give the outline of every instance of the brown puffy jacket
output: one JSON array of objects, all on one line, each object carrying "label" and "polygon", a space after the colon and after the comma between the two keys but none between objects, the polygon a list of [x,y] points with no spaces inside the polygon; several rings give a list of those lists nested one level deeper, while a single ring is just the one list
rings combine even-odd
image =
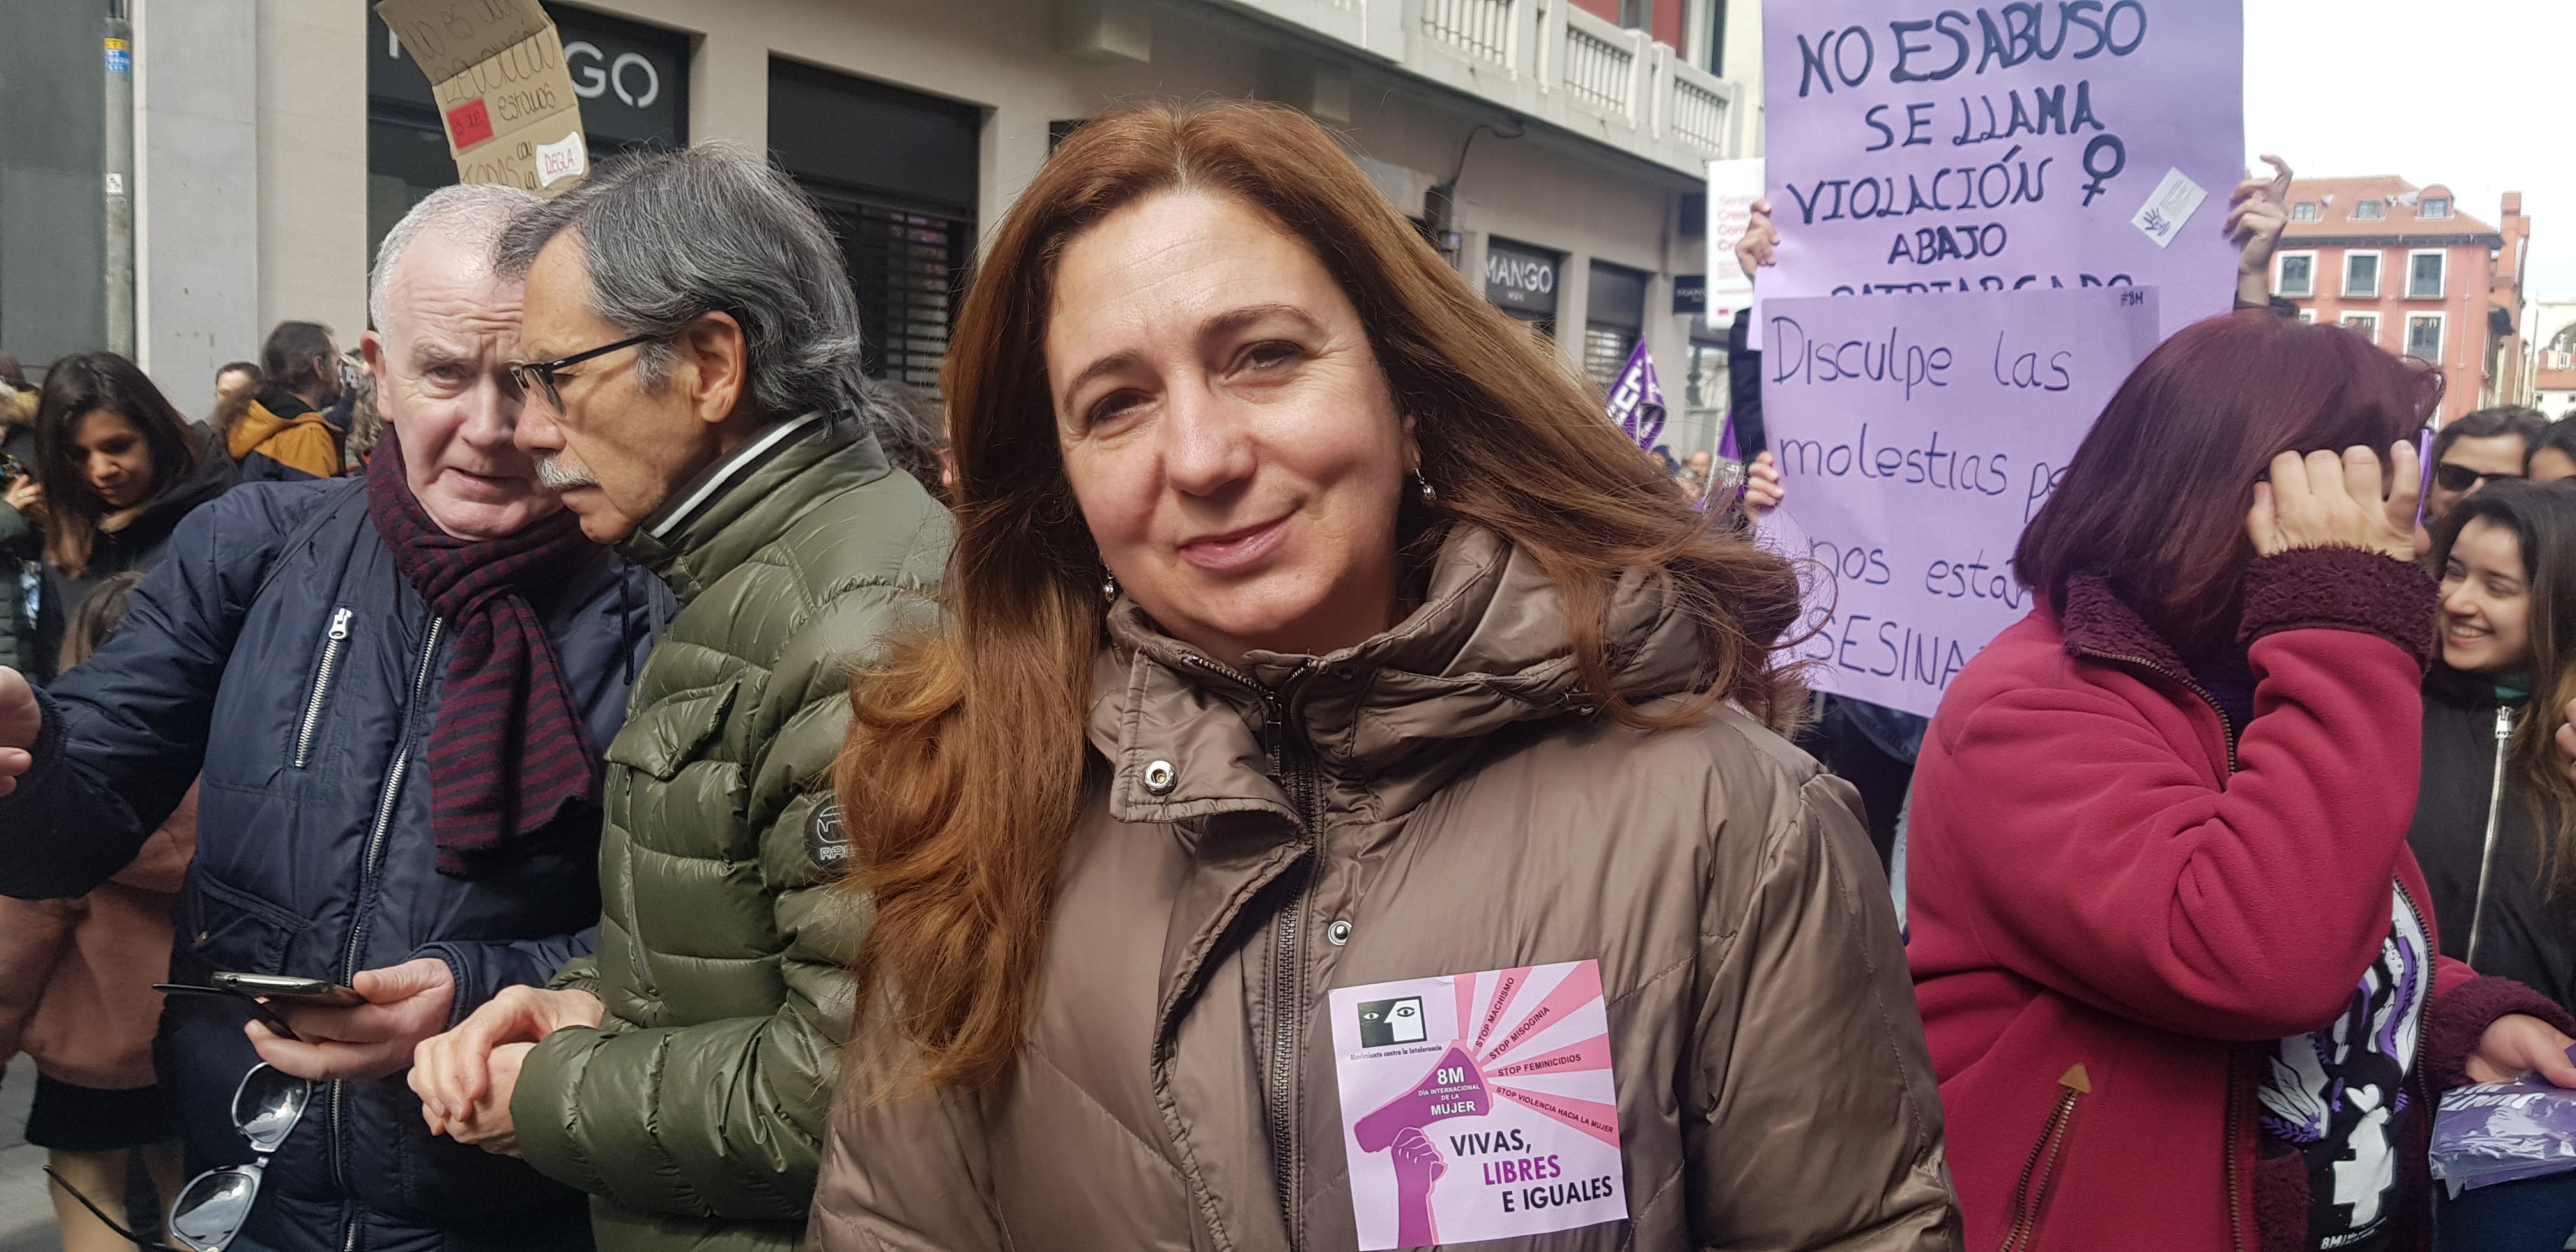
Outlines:
[{"label": "brown puffy jacket", "polygon": [[[1956,1241],[1937,1096],[1888,894],[1848,786],[1731,708],[1690,729],[1640,733],[1584,708],[1553,591],[1536,564],[1488,533],[1462,530],[1443,545],[1422,608],[1389,633],[1320,660],[1255,653],[1237,676],[1161,633],[1128,601],[1113,609],[1089,736],[1111,771],[1081,817],[1065,862],[1039,1004],[1020,1058],[990,1089],[873,1099],[844,1088],[810,1226],[821,1249],[1350,1249],[1358,1243],[1326,996],[1339,986],[1596,959],[1604,989],[1629,1219],[1483,1246],[1538,1249],[1951,1249]],[[1648,578],[1631,578],[1610,624],[1618,689],[1644,702],[1679,692],[1697,662],[1695,634]],[[1263,739],[1270,707],[1286,710],[1288,769]],[[1284,1104],[1289,1142],[1274,1156],[1271,1102]],[[1478,1182],[1478,1160],[1449,1161],[1462,1186]]]},{"label": "brown puffy jacket", "polygon": [[0,1065],[23,1050],[41,1073],[60,1082],[100,1090],[128,1090],[155,1083],[152,1048],[164,996],[151,985],[168,979],[173,934],[172,916],[195,847],[197,790],[193,784],[169,818],[148,838],[132,863],[83,897],[27,900],[0,897]]}]

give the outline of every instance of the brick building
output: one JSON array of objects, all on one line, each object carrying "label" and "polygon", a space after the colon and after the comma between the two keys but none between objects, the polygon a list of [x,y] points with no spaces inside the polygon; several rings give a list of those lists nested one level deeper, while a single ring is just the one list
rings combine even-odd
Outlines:
[{"label": "brick building", "polygon": [[2498,226],[2463,213],[2448,187],[2419,187],[2393,176],[2296,180],[2290,196],[2291,222],[2274,260],[2273,291],[2299,304],[2302,319],[2347,325],[2392,352],[2423,358],[2441,367],[2448,381],[2441,421],[2493,404],[2525,402],[2529,378],[2520,331],[2524,311],[2523,278],[2530,228],[2518,191],[2504,194]]}]

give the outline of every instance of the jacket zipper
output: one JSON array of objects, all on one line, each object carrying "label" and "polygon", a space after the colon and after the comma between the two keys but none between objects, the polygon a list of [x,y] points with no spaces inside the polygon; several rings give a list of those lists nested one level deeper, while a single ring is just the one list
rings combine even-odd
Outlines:
[{"label": "jacket zipper", "polygon": [[1297,884],[1273,926],[1270,976],[1273,1011],[1265,1106],[1275,1181],[1290,1249],[1300,1246],[1295,1189],[1296,1141],[1294,1121],[1298,1028],[1304,1002],[1300,952],[1303,913],[1316,876],[1322,823],[1320,783],[1310,744],[1288,728],[1288,691],[1302,674],[1302,669],[1273,689],[1235,669],[1194,653],[1183,653],[1183,660],[1260,694],[1265,707],[1264,746],[1274,753],[1300,827],[1303,865],[1286,871],[1297,876]]},{"label": "jacket zipper", "polygon": [[1261,687],[1269,737],[1303,837],[1302,867],[1289,869],[1297,883],[1274,924],[1271,977],[1272,1018],[1267,1105],[1275,1181],[1290,1249],[1300,1246],[1296,1189],[1297,1141],[1295,1129],[1298,1033],[1304,996],[1301,960],[1302,920],[1316,875],[1321,825],[1320,784],[1311,746],[1289,725],[1289,691],[1298,676],[1294,674],[1277,688]]},{"label": "jacket zipper", "polygon": [[2037,1228],[2053,1176],[2054,1167],[2070,1137],[2077,1106],[2091,1088],[2084,1066],[2078,1062],[2057,1080],[2062,1090],[2023,1166],[2013,1197],[2013,1220],[1997,1252],[2023,1252],[2034,1245]]},{"label": "jacket zipper", "polygon": [[[361,955],[366,927],[364,914],[406,774],[411,743],[410,722],[424,695],[430,667],[443,633],[443,618],[433,617],[426,631],[409,698],[404,711],[404,732],[398,740],[362,859],[358,896],[343,961],[342,978],[353,975]],[[332,1080],[330,1096],[331,1159],[336,1184],[345,1190],[347,1185],[342,1139],[345,1080]],[[356,1232],[353,1217],[346,1246],[353,1246]]]},{"label": "jacket zipper", "polygon": [[2088,648],[2083,650],[2085,655],[2096,659],[2127,664],[2157,675],[2182,686],[2200,698],[2220,718],[2228,755],[2227,772],[2231,777],[2237,770],[2237,731],[2225,710],[2205,687],[2185,673],[2179,673],[2147,658],[2130,655],[2099,652]]},{"label": "jacket zipper", "polygon": [[2466,951],[2466,963],[2475,968],[2484,911],[2487,904],[2492,862],[2498,838],[2501,803],[2505,780],[2508,741],[2512,730],[2512,709],[2510,705],[2498,704],[2493,728],[2495,756],[2491,779],[2490,801],[2484,831],[2481,860]]},{"label": "jacket zipper", "polygon": [[299,728],[292,762],[293,768],[302,769],[307,766],[323,709],[339,662],[349,636],[353,610],[339,607],[334,613],[328,628],[316,676]]},{"label": "jacket zipper", "polygon": [[[2230,1243],[2235,1252],[2245,1252],[2248,1246],[2243,1221],[2244,1182],[2237,1149],[2242,1103],[2251,1098],[2250,1093],[2240,1099],[2235,1056],[2231,1050],[2225,1093],[2226,1104],[2222,1146],[2229,1211]],[[2093,659],[2122,663],[2159,676],[2185,688],[2205,703],[2220,720],[2227,751],[2227,773],[2231,778],[2239,767],[2237,732],[2229,715],[2207,688],[2187,674],[2177,672],[2148,658],[2087,649],[2082,652]],[[2013,1247],[2009,1238],[2004,1246],[2007,1252]],[[2071,1115],[2071,1093],[2066,1102]]]}]

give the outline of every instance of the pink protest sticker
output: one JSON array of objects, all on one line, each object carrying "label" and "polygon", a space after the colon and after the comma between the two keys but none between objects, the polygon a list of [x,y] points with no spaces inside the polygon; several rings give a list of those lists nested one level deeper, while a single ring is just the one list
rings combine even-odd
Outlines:
[{"label": "pink protest sticker", "polygon": [[1399,981],[1332,990],[1329,1001],[1356,1221],[1361,1252],[1527,1236],[1628,1218],[1604,996],[1596,962],[1586,960]]}]

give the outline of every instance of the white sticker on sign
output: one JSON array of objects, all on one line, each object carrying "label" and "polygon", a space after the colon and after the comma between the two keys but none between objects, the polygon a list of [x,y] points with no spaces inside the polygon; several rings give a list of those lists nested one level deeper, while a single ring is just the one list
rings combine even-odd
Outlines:
[{"label": "white sticker on sign", "polygon": [[2207,192],[2177,168],[2170,170],[2132,220],[2133,224],[2160,247],[2167,247],[2206,199]]},{"label": "white sticker on sign", "polygon": [[1334,989],[1328,998],[1358,1240],[1363,1251],[1523,1237],[1628,1218],[1604,995],[1597,962],[1586,960]]},{"label": "white sticker on sign", "polygon": [[575,130],[557,142],[538,145],[535,150],[536,166],[541,186],[550,186],[566,178],[578,178],[587,173],[586,152],[581,131]]}]

